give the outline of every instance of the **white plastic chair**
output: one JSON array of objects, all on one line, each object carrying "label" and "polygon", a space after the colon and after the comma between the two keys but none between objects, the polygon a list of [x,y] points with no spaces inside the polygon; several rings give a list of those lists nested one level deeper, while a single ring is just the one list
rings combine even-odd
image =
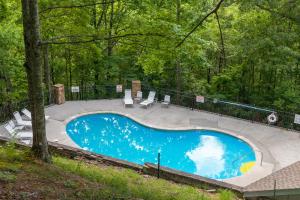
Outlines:
[{"label": "white plastic chair", "polygon": [[137,91],[137,94],[135,99],[134,100],[138,102],[142,101],[142,99],[143,93],[141,91]]},{"label": "white plastic chair", "polygon": [[133,105],[133,100],[131,96],[131,90],[130,89],[126,89],[125,91],[125,95],[123,100],[124,104],[124,107],[126,107],[126,105]]},{"label": "white plastic chair", "polygon": [[148,99],[140,103],[142,105],[146,107],[146,109],[149,105],[153,105],[155,98],[155,96],[156,92],[154,91],[150,91],[148,97]]},{"label": "white plastic chair", "polygon": [[32,138],[33,136],[32,132],[26,131],[18,131],[12,127],[10,127],[12,126],[8,123],[4,125],[4,128],[9,132],[10,136],[14,138],[15,136],[15,138],[27,140]]},{"label": "white plastic chair", "polygon": [[[28,119],[32,120],[31,116],[31,112],[25,108],[21,111]],[[45,116],[45,120],[48,120],[50,117],[51,116]]]},{"label": "white plastic chair", "polygon": [[17,124],[17,125],[22,126],[28,127],[32,127],[32,125],[31,121],[24,121],[21,116],[19,112],[17,111],[13,113],[14,116],[16,120]]},{"label": "white plastic chair", "polygon": [[169,95],[165,95],[164,99],[165,100],[161,102],[161,104],[167,107],[169,106],[170,102],[170,96]]},{"label": "white plastic chair", "polygon": [[14,130],[16,131],[24,129],[24,126],[19,126],[14,123],[13,120],[10,120],[8,123],[13,129]]}]

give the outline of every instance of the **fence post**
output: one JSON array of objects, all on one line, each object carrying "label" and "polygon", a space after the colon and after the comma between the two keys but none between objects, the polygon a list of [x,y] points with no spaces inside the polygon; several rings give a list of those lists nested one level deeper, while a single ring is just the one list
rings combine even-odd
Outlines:
[{"label": "fence post", "polygon": [[274,190],[273,199],[276,200],[276,180],[274,180]]},{"label": "fence post", "polygon": [[251,122],[254,123],[254,117],[255,111],[254,110],[250,110],[251,112]]},{"label": "fence post", "polygon": [[260,166],[262,166],[263,158],[264,155],[262,151],[261,152],[261,157]]},{"label": "fence post", "polygon": [[193,96],[192,94],[192,110],[194,110],[196,105],[195,98],[194,94]]},{"label": "fence post", "polygon": [[158,169],[157,173],[157,177],[159,180],[160,176],[160,153],[158,153],[158,167],[157,171]]}]

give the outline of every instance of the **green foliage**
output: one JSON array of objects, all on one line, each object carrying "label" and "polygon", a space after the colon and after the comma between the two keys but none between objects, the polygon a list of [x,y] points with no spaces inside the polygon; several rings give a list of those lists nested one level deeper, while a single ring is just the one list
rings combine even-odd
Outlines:
[{"label": "green foliage", "polygon": [[26,89],[27,85],[26,81],[25,73],[23,69],[23,60],[24,54],[22,38],[22,25],[20,22],[20,14],[21,16],[20,7],[20,2],[14,0],[9,2],[5,1],[0,1],[0,105],[6,102],[19,100],[26,96]]},{"label": "green foliage", "polygon": [[100,195],[101,197],[106,196],[108,199],[113,193],[115,197],[119,196],[130,199],[134,197],[137,198],[156,200],[169,200],[167,199],[177,200],[175,199],[182,200],[186,199],[188,200],[199,199],[208,200],[209,198],[205,195],[201,194],[197,189],[187,186],[176,185],[164,180],[160,180],[151,177],[145,178],[137,173],[130,170],[124,169],[119,169],[108,167],[104,168],[86,164],[71,160],[59,157],[53,157],[54,164],[60,167],[64,170],[78,175],[92,181],[102,183],[103,185],[103,190],[98,193],[100,194],[94,194],[95,196]]},{"label": "green foliage", "polygon": [[0,159],[2,160],[14,162],[24,161],[26,157],[26,153],[24,151],[20,151],[15,148],[15,144],[13,143],[9,143],[4,146],[0,146]]},{"label": "green foliage", "polygon": [[6,14],[7,16],[7,10],[8,12],[7,4],[3,1],[5,0],[1,0],[0,3],[0,22],[4,19],[5,19]]},{"label": "green foliage", "polygon": [[8,143],[7,145],[1,146],[0,147],[0,182],[15,182],[16,178],[16,173],[20,171],[21,165],[20,161],[24,161],[24,153],[23,151],[19,151],[15,149],[15,145],[12,143]]},{"label": "green foliage", "polygon": [[228,190],[222,190],[219,194],[219,196],[220,200],[232,200],[236,199],[235,195],[233,194],[234,193]]},{"label": "green foliage", "polygon": [[[209,17],[179,48],[174,48],[181,40],[197,23],[204,16],[214,7],[217,1],[198,1],[194,0],[182,1],[178,11],[176,1],[139,1],[135,0],[123,1],[115,1],[113,8],[111,4],[71,8],[67,6],[90,4],[95,1],[71,0],[56,1],[40,0],[40,6],[41,36],[43,41],[62,43],[49,45],[49,57],[53,83],[63,83],[68,88],[72,85],[78,85],[82,87],[105,84],[127,84],[130,80],[139,79],[149,85],[166,87],[173,90],[179,88],[183,91],[213,96],[239,102],[253,104],[260,106],[295,112],[300,112],[300,66],[299,36],[300,32],[300,4],[295,1],[282,0],[274,1],[243,0],[235,1],[225,1],[218,13],[220,25],[223,34],[225,55],[223,59],[223,50],[218,23],[214,14]],[[0,0],[0,104],[23,99],[26,95],[27,88],[25,70],[23,66],[24,58],[22,35],[21,10],[20,2],[15,0],[9,2]]]},{"label": "green foliage", "polygon": [[64,186],[68,188],[71,188],[76,189],[78,186],[79,185],[75,182],[71,180],[67,180],[64,182]]},{"label": "green foliage", "polygon": [[16,180],[16,176],[10,172],[4,171],[0,171],[0,182],[14,182]]},{"label": "green foliage", "polygon": [[34,198],[39,199],[104,199],[111,200],[118,199],[131,200],[135,199],[154,200],[231,200],[235,199],[235,195],[227,190],[221,191],[217,194],[209,194],[200,189],[184,185],[177,184],[164,180],[149,176],[145,176],[132,170],[103,165],[95,165],[60,157],[53,157],[53,164],[48,164],[32,159],[27,158],[28,153],[27,150],[16,149],[13,144],[0,146],[0,182],[4,189],[1,194],[8,199],[30,199]]}]

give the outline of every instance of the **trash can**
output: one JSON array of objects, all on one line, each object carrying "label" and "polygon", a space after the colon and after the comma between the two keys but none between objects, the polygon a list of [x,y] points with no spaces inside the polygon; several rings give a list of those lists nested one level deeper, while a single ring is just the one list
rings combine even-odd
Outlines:
[{"label": "trash can", "polygon": [[62,84],[57,84],[53,86],[54,92],[54,100],[55,104],[59,104],[58,105],[66,103],[65,102],[65,96],[64,85]]}]

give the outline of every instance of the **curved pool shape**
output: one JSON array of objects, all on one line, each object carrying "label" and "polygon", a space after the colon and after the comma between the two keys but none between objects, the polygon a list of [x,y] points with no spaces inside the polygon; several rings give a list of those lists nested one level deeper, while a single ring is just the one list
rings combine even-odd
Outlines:
[{"label": "curved pool shape", "polygon": [[69,122],[66,128],[68,134],[77,145],[84,149],[97,153],[139,164],[142,164],[146,162],[157,163],[157,153],[161,152],[161,165],[178,170],[215,179],[225,179],[235,177],[243,174],[253,167],[255,160],[255,154],[250,146],[245,142],[235,137],[219,132],[208,130],[186,130],[182,131],[153,129],[142,125],[131,119],[119,114],[104,113],[102,114],[92,114],[79,117]]}]

